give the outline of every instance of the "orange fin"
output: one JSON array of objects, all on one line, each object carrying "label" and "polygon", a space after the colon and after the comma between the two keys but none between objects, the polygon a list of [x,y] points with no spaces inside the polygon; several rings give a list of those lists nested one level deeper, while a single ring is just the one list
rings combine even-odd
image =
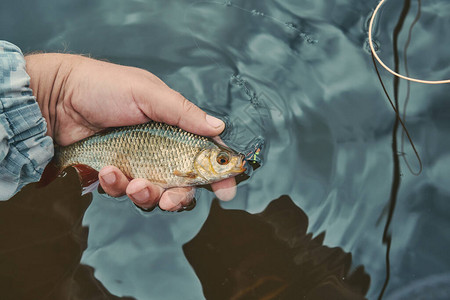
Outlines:
[{"label": "orange fin", "polygon": [[193,171],[188,171],[187,173],[183,173],[177,170],[176,169],[173,173],[175,176],[191,178],[195,178],[197,177],[197,173],[196,175]]},{"label": "orange fin", "polygon": [[61,174],[63,170],[59,167],[56,164],[53,160],[45,167],[45,168],[40,180],[37,184],[38,187],[41,188],[46,186],[52,182],[54,180]]},{"label": "orange fin", "polygon": [[89,188],[93,185],[95,185],[98,180],[98,171],[94,169],[89,166],[81,164],[76,164],[78,165],[73,165],[77,172],[80,180],[81,181],[81,185],[84,189],[84,190]]}]

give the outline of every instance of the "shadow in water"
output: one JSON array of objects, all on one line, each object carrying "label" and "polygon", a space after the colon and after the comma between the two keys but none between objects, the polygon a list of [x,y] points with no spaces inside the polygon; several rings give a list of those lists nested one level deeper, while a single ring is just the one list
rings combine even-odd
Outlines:
[{"label": "shadow in water", "polygon": [[110,294],[94,276],[94,269],[88,266],[80,264],[81,256],[87,245],[88,228],[82,226],[82,218],[92,199],[92,195],[80,196],[80,188],[78,184],[71,184],[76,178],[75,172],[71,169],[67,176],[55,181],[47,187],[36,192],[36,188],[31,184],[13,198],[5,202],[0,202],[0,281],[1,299],[5,300],[36,299],[56,299],[60,300],[93,299],[114,299],[131,300],[134,298],[124,297],[120,298]]},{"label": "shadow in water", "polygon": [[307,234],[308,218],[304,212],[292,202],[288,196],[283,196],[271,202],[265,210],[258,214],[252,214],[239,210],[223,210],[216,199],[213,204],[209,215],[198,235],[183,246],[184,253],[202,283],[204,295],[209,299],[364,299],[369,286],[370,278],[361,265],[350,272],[352,257],[339,248],[330,248],[323,245],[324,232],[313,238],[311,233]]}]

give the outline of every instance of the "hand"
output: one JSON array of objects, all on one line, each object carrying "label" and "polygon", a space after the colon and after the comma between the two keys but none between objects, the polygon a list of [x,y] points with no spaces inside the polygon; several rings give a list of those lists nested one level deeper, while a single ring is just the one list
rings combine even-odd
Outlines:
[{"label": "hand", "polygon": [[[30,85],[47,122],[48,133],[58,145],[65,146],[92,135],[108,127],[134,125],[147,122],[151,120],[177,126],[187,131],[204,136],[218,136],[226,127],[222,121],[207,114],[177,92],[170,88],[156,76],[144,70],[100,61],[77,55],[63,54],[36,54],[26,56],[27,71],[31,78]],[[137,205],[144,208],[151,208],[159,204],[162,209],[174,211],[190,204],[194,195],[193,188],[173,188],[165,190],[144,179],[134,179],[129,181],[117,167],[108,166],[99,171],[100,183],[105,192],[114,197],[126,194]],[[212,188],[220,199],[229,200],[234,197],[236,190],[234,177],[212,184]]]}]

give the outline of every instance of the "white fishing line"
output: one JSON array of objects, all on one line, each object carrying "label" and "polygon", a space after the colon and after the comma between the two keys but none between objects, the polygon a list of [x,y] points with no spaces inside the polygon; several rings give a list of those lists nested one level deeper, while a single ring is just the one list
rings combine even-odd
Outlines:
[{"label": "white fishing line", "polygon": [[442,80],[426,80],[405,76],[398,73],[389,68],[379,57],[376,52],[374,48],[372,37],[372,29],[374,21],[375,18],[379,10],[386,0],[381,0],[375,9],[372,16],[370,20],[368,33],[369,43],[369,44],[371,51],[375,58],[380,64],[385,69],[392,74],[398,77],[406,80],[420,83],[431,84],[441,84],[450,83],[450,79]]}]

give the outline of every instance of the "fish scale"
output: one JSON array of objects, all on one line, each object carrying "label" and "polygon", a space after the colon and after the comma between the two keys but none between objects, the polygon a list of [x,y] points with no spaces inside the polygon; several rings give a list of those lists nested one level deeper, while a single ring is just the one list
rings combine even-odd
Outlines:
[{"label": "fish scale", "polygon": [[[177,127],[157,122],[151,122],[133,126],[113,128],[106,132],[100,133],[66,147],[57,147],[55,156],[57,166],[62,170],[69,166],[80,165],[86,165],[97,171],[106,166],[112,165],[117,167],[129,178],[144,178],[163,187],[186,186],[209,183],[229,176],[217,178],[205,178],[205,176],[198,176],[194,174],[195,162],[200,152],[205,149],[228,149],[225,151],[232,151],[232,155],[239,155],[232,150],[219,145],[211,139],[187,132]],[[195,176],[199,178],[188,179]]]}]

